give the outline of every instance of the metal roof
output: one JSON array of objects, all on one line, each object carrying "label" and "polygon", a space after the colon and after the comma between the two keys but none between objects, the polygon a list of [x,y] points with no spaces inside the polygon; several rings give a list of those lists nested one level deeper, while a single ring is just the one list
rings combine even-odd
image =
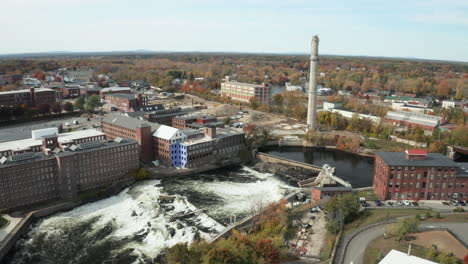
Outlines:
[{"label": "metal roof", "polygon": [[409,264],[436,264],[438,263],[434,262],[421,258],[414,256],[392,249],[379,263],[380,264],[404,264],[402,263]]},{"label": "metal roof", "polygon": [[407,166],[430,167],[458,167],[457,163],[443,155],[439,153],[428,153],[425,159],[420,160],[418,159],[407,159],[405,152],[377,152],[376,155],[382,158],[384,162],[388,165],[393,166]]},{"label": "metal roof", "polygon": [[151,126],[151,131],[153,132],[157,130],[160,126],[159,124],[127,116],[122,114],[115,113],[111,113],[109,114],[103,118],[103,122],[116,125],[122,127],[134,130],[139,127]]}]

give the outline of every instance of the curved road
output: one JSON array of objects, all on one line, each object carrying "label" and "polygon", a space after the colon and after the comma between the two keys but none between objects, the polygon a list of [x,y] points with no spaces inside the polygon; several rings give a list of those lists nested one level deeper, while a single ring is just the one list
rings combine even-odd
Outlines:
[{"label": "curved road", "polygon": [[[364,252],[368,244],[373,240],[380,236],[384,234],[385,225],[380,225],[364,231],[355,236],[350,242],[345,255],[343,264],[363,264],[363,258]],[[448,228],[452,232],[458,236],[465,244],[468,244],[468,223],[427,223],[425,222],[420,225],[421,228]]]}]

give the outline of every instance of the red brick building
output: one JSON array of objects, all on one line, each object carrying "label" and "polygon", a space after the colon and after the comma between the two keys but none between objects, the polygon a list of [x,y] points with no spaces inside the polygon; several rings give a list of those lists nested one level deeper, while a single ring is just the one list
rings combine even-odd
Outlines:
[{"label": "red brick building", "polygon": [[102,120],[102,131],[106,134],[108,138],[113,139],[119,137],[132,139],[137,141],[139,145],[140,149],[140,157],[142,161],[148,162],[152,161],[154,153],[152,133],[153,134],[161,125],[153,123],[134,118],[129,117],[119,114],[109,114]]},{"label": "red brick building", "polygon": [[336,195],[347,193],[352,193],[352,188],[350,187],[346,187],[342,186],[344,187],[313,187],[311,192],[313,201],[318,201],[324,198],[325,197],[332,197]]},{"label": "red brick building", "polygon": [[56,93],[54,90],[46,88],[32,88],[28,89],[25,89],[12,91],[0,92],[0,105],[4,105],[8,106],[24,104],[30,106],[34,106],[42,104],[51,104],[56,102]]},{"label": "red brick building", "polygon": [[376,153],[375,164],[375,170],[373,186],[378,197],[384,200],[437,200],[466,199],[468,196],[468,171],[463,168],[462,164],[454,162],[443,155],[438,153],[428,153],[424,150],[407,150],[404,152],[380,152]]},{"label": "red brick building", "polygon": [[143,106],[147,104],[147,98],[142,96],[141,94],[137,94],[117,93],[114,93],[110,94],[106,94],[104,97],[105,102],[112,105],[118,109],[118,110],[126,112],[131,111],[135,107],[139,106]]}]

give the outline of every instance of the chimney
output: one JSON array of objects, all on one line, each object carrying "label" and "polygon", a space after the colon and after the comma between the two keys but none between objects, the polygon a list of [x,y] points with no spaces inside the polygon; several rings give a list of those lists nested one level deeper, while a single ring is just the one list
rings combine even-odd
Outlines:
[{"label": "chimney", "polygon": [[31,106],[35,106],[35,88],[31,87],[33,88],[30,88],[30,92]]},{"label": "chimney", "polygon": [[143,106],[142,98],[142,94],[138,93],[135,95],[135,97],[137,101],[137,105],[139,106]]},{"label": "chimney", "polygon": [[229,82],[230,81],[229,76],[225,76],[225,82]]},{"label": "chimney", "polygon": [[205,136],[207,136],[213,139],[214,138],[216,138],[216,127],[214,126],[208,126],[203,128]]},{"label": "chimney", "polygon": [[58,147],[59,147],[58,139],[56,135],[52,135],[50,136],[46,136],[42,137],[42,151],[47,154],[49,154],[48,152]]},{"label": "chimney", "polygon": [[426,150],[418,149],[407,149],[406,151],[405,149],[406,159],[411,160],[425,160],[427,155],[427,151]]}]

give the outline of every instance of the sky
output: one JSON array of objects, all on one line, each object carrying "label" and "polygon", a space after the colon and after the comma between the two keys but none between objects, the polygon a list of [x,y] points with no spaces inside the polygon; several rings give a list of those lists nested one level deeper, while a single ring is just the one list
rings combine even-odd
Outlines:
[{"label": "sky", "polygon": [[342,0],[230,0],[12,0],[0,0],[0,54],[60,51],[84,52],[89,51],[117,51],[140,50],[163,51],[184,51],[278,53],[309,53],[312,34],[320,37],[319,54],[397,57],[463,61],[468,62],[468,0]]}]

